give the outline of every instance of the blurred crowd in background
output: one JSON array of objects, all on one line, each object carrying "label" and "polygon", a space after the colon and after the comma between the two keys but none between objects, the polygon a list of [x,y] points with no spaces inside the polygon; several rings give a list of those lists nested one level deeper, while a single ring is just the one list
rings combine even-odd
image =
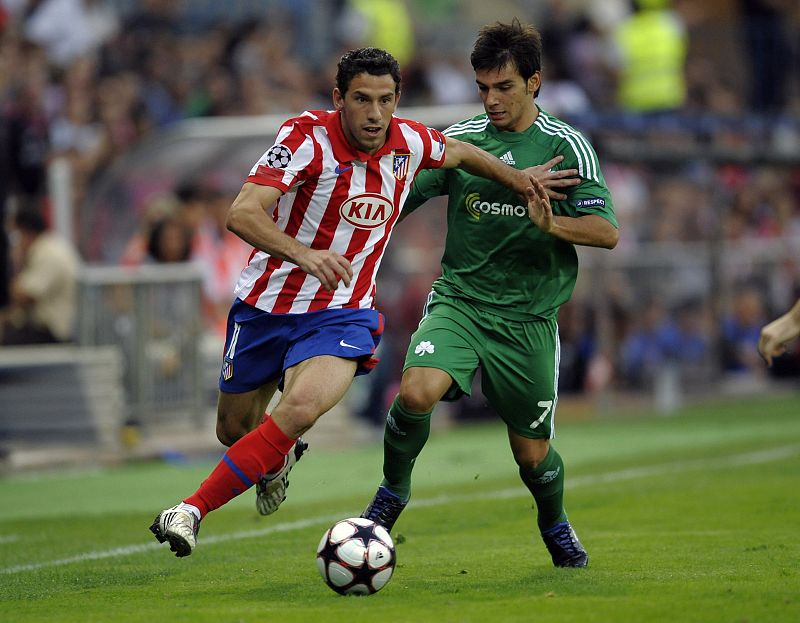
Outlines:
[{"label": "blurred crowd in background", "polygon": [[[32,244],[20,244],[28,212],[49,219],[48,166],[59,156],[70,162],[73,203],[79,211],[95,183],[139,143],[188,118],[278,114],[288,117],[306,109],[329,108],[337,61],[344,50],[368,44],[390,50],[403,69],[402,106],[478,103],[468,52],[481,25],[516,16],[537,26],[544,37],[543,82],[539,105],[584,129],[598,149],[621,226],[620,254],[635,255],[644,244],[702,242],[710,239],[780,241],[800,237],[800,5],[794,0],[496,0],[490,3],[449,0],[174,0],[0,0],[0,213],[9,236],[0,236],[0,328],[35,297],[22,291],[19,278]],[[722,326],[711,327],[713,315],[701,285],[684,278],[677,292],[666,293],[653,285],[643,295],[620,281],[606,285],[619,349],[611,361],[621,385],[637,387],[653,369],[671,360],[700,365],[711,356],[722,357],[725,370],[764,371],[754,349],[760,327],[800,294],[800,259],[797,255],[767,282],[757,269],[744,272],[721,313]],[[233,284],[250,250],[224,227],[225,213],[248,170],[234,183],[189,178],[176,180],[172,190],[136,207],[138,226],[113,261],[125,265],[194,261],[204,273],[205,313],[210,331],[220,333]],[[404,240],[414,240],[414,254],[396,242],[382,269],[378,302],[392,322],[384,356],[383,382],[397,380],[406,338],[416,325],[424,296],[437,272],[441,238],[432,234],[434,217],[416,217],[403,223]],[[560,320],[564,349],[562,390],[581,392],[604,379],[598,331],[592,328],[591,296],[581,298],[580,285],[574,302],[564,307]],[[696,158],[640,161],[636,158],[607,158],[602,148],[630,136],[654,151],[677,146],[688,127],[692,144],[745,152],[757,142],[775,157],[698,162]],[[716,331],[722,336],[722,351],[712,354],[709,342]],[[83,261],[93,261],[92,253],[71,240]],[[64,332],[51,332],[52,341],[65,340]]]}]

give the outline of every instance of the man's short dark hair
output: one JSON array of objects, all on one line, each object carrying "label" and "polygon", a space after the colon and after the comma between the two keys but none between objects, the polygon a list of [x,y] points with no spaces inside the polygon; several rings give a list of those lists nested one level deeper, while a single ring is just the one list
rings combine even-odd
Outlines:
[{"label": "man's short dark hair", "polygon": [[499,70],[507,65],[512,64],[518,71],[522,78],[526,81],[537,72],[541,70],[542,42],[541,35],[532,25],[523,25],[515,17],[510,24],[497,23],[481,28],[470,57],[471,65],[475,71]]},{"label": "man's short dark hair", "polygon": [[398,95],[400,91],[401,76],[399,64],[393,56],[384,50],[372,47],[350,50],[342,56],[338,64],[336,80],[336,86],[343,97],[347,91],[353,78],[362,73],[378,76],[385,75],[391,75],[395,83],[395,91]]}]

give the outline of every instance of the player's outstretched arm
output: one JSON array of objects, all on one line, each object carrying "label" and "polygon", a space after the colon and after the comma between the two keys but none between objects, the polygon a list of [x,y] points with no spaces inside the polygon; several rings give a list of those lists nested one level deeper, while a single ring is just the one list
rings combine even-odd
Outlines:
[{"label": "player's outstretched arm", "polygon": [[617,228],[601,216],[590,214],[578,217],[558,216],[554,215],[546,189],[540,182],[534,180],[526,192],[529,218],[540,230],[570,243],[574,244],[612,249],[616,246],[620,235]]},{"label": "player's outstretched arm", "polygon": [[788,312],[762,328],[758,345],[758,351],[770,367],[774,358],[786,351],[786,343],[800,335],[800,299]]},{"label": "player's outstretched arm", "polygon": [[460,168],[471,174],[493,180],[513,190],[524,197],[534,178],[526,172],[511,167],[493,155],[473,145],[458,140],[448,136],[446,140],[446,153],[443,168]]},{"label": "player's outstretched arm", "polygon": [[290,261],[318,279],[327,290],[335,290],[340,280],[348,287],[353,274],[351,263],[343,256],[331,250],[314,250],[302,244],[279,229],[268,212],[283,193],[274,187],[246,182],[228,211],[225,227],[254,247],[275,257]]}]

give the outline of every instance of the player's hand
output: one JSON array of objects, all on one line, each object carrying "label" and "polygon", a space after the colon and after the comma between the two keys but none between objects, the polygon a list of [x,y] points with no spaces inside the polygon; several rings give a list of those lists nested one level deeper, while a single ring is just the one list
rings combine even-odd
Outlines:
[{"label": "player's hand", "polygon": [[577,169],[550,170],[564,159],[563,155],[558,155],[547,162],[533,167],[526,168],[524,171],[531,179],[539,182],[544,187],[547,194],[550,198],[558,200],[565,200],[568,196],[554,189],[576,186],[581,182]]},{"label": "player's hand", "polygon": [[778,357],[786,351],[786,343],[798,335],[798,328],[795,324],[793,318],[787,314],[766,325],[761,331],[758,346],[758,351],[770,367],[773,362],[773,358]]},{"label": "player's hand", "polygon": [[349,288],[353,274],[351,263],[343,256],[333,251],[308,249],[297,261],[298,265],[301,269],[319,279],[324,288],[329,291],[336,290],[340,281]]},{"label": "player's hand", "polygon": [[546,190],[542,184],[534,180],[531,187],[526,190],[526,195],[529,219],[544,233],[549,233],[555,228],[555,222],[549,197]]}]

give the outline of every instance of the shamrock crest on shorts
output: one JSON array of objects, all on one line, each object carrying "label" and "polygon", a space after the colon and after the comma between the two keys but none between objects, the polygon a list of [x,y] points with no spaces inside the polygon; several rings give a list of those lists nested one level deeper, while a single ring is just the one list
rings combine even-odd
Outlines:
[{"label": "shamrock crest on shorts", "polygon": [[415,354],[419,356],[423,356],[425,354],[433,354],[435,349],[434,345],[429,341],[425,340],[420,342],[415,348]]}]

